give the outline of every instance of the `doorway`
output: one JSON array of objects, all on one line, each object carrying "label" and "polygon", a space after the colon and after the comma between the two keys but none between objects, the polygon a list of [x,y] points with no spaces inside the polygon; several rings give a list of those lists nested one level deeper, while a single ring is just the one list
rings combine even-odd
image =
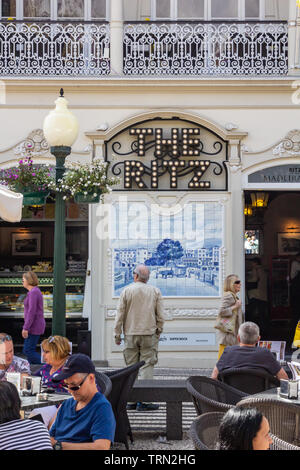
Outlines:
[{"label": "doorway", "polygon": [[285,340],[288,351],[291,345],[295,328],[293,317],[293,299],[291,285],[291,265],[300,249],[300,191],[264,191],[248,190],[244,192],[245,201],[244,214],[245,219],[244,244],[245,268],[245,317],[247,321],[253,321],[260,326],[262,340]]}]

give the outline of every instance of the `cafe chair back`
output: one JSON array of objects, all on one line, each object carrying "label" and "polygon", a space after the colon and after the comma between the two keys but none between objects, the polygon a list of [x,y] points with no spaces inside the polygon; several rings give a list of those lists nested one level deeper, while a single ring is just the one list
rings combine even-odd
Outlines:
[{"label": "cafe chair back", "polygon": [[133,438],[130,423],[128,417],[126,408],[130,393],[138,374],[139,370],[145,363],[143,360],[133,365],[122,369],[106,372],[112,383],[112,388],[111,392],[107,397],[111,404],[113,409],[116,421],[116,429],[114,441],[124,443],[127,450],[129,449],[128,442],[128,435],[130,439],[133,443]]},{"label": "cafe chair back", "polygon": [[194,446],[196,450],[214,450],[217,442],[219,427],[222,419],[225,414],[224,412],[211,412],[209,413],[205,413],[195,419],[192,423],[189,432],[190,438],[192,439]]},{"label": "cafe chair back", "polygon": [[248,394],[235,389],[223,383],[205,376],[192,376],[187,379],[187,391],[191,394],[195,409],[198,415],[209,412],[225,412],[234,406],[239,401]]},{"label": "cafe chair back", "polygon": [[218,376],[218,380],[239,390],[249,394],[256,394],[275,387],[279,387],[280,383],[278,379],[270,374],[266,371],[262,370],[255,370],[248,368],[233,368],[222,372]]},{"label": "cafe chair back", "polygon": [[95,376],[97,386],[100,388],[102,394],[106,397],[108,397],[111,392],[112,388],[112,383],[110,379],[106,374],[96,371]]},{"label": "cafe chair back", "polygon": [[[199,416],[192,422],[189,432],[189,435],[193,442],[195,450],[214,450],[216,447],[219,431],[219,427],[222,419],[225,413],[219,412],[212,412],[210,413],[206,413]],[[296,445],[291,444],[283,440],[272,434],[271,435],[272,443],[269,450],[290,450],[299,451],[300,447]]]},{"label": "cafe chair back", "polygon": [[289,444],[296,446],[300,446],[300,406],[292,403],[287,402],[274,398],[261,398],[249,397],[238,402],[238,406],[256,408],[268,419],[270,427],[271,433],[281,440]]}]

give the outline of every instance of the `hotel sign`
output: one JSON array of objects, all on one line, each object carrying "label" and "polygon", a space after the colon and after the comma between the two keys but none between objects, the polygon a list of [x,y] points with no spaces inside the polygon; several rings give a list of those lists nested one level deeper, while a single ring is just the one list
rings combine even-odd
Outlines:
[{"label": "hotel sign", "polygon": [[253,173],[248,176],[248,183],[269,184],[295,184],[300,183],[300,164],[294,164],[290,165],[281,165],[268,168]]},{"label": "hotel sign", "polygon": [[106,143],[106,159],[110,164],[110,174],[121,178],[121,184],[114,190],[141,191],[181,190],[188,191],[227,191],[227,173],[226,164],[228,143],[208,129],[190,122],[178,119],[162,119],[158,119],[139,123],[121,132]]}]

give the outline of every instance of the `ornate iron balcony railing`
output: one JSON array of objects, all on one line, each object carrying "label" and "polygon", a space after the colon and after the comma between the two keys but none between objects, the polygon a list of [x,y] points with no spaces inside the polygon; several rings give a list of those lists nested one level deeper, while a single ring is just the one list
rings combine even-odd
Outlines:
[{"label": "ornate iron balcony railing", "polygon": [[68,77],[77,76],[89,77],[93,76],[106,75],[110,73],[110,43],[109,24],[79,23],[36,22],[34,23],[15,22],[11,23],[0,23],[0,77],[51,77],[64,76]]},{"label": "ornate iron balcony railing", "polygon": [[288,74],[288,31],[287,24],[283,22],[246,22],[200,23],[196,22],[156,23],[131,23],[124,26],[124,74],[134,76],[207,76],[280,76]]}]

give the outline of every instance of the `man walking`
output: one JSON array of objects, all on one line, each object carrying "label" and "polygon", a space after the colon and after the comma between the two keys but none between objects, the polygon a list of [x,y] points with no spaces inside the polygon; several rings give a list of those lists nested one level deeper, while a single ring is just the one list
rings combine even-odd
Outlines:
[{"label": "man walking", "polygon": [[[164,323],[162,294],[159,289],[147,283],[150,276],[150,270],[144,265],[138,265],[134,271],[134,282],[128,286],[122,291],[117,309],[117,313],[114,330],[116,344],[121,344],[121,340],[120,336],[123,329],[124,337],[124,349],[123,353],[126,365],[129,366],[141,361],[145,361],[145,365],[140,368],[140,379],[153,379],[153,374],[154,366],[158,361],[157,357],[159,337],[162,332]],[[150,403],[139,403],[136,410],[153,410],[158,409],[158,406]]]}]

